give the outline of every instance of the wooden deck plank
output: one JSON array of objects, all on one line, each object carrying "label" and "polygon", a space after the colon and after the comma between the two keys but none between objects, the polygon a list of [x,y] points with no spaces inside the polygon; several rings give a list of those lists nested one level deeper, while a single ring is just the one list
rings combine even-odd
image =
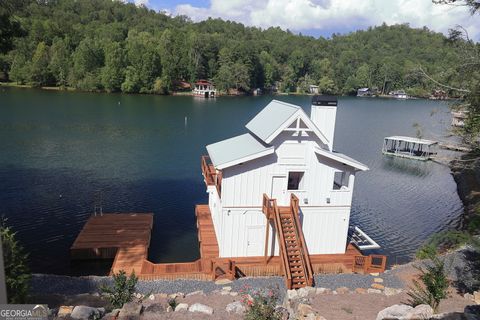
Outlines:
[{"label": "wooden deck plank", "polygon": [[208,205],[196,205],[196,212],[198,231],[198,235],[200,248],[200,252],[201,258],[211,259],[212,258],[219,258],[219,250],[218,243],[215,232],[211,215],[210,210]]},{"label": "wooden deck plank", "polygon": [[72,245],[71,250],[72,257],[81,258],[107,258],[114,253],[114,260],[111,271],[116,273],[122,269],[129,274],[133,271],[139,275],[142,271],[143,262],[148,256],[148,248],[150,243],[151,231],[153,227],[153,213],[121,213],[109,214],[111,213],[100,216],[94,216],[90,217]]}]

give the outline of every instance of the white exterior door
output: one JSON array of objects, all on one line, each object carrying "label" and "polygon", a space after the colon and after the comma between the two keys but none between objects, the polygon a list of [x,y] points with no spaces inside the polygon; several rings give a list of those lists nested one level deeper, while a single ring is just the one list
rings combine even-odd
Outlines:
[{"label": "white exterior door", "polygon": [[286,176],[273,176],[272,179],[271,198],[273,199],[277,199],[277,205],[281,206],[284,205],[287,185],[287,180]]},{"label": "white exterior door", "polygon": [[263,226],[248,226],[247,229],[247,256],[263,256],[262,251],[264,247],[264,241],[265,241],[264,237],[265,227]]}]

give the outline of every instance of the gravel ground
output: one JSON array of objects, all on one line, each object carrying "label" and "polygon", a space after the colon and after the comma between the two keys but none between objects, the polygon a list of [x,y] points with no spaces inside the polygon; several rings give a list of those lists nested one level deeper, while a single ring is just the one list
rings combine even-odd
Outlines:
[{"label": "gravel ground", "polygon": [[[180,280],[169,281],[171,280],[139,281],[136,288],[138,292],[145,294],[154,293],[164,293],[168,294],[181,292],[185,294],[201,290],[205,293],[210,293],[215,290],[220,290],[225,286],[231,286],[233,291],[240,291],[247,287],[251,289],[274,288],[278,287],[281,291],[285,291],[285,285],[282,277],[259,277],[253,278],[246,277],[237,280],[229,284],[221,285],[217,285],[212,281]],[[73,295],[85,293],[94,293],[100,291],[100,286],[112,284],[112,279],[109,277],[99,277],[95,276],[81,277],[74,277],[54,275],[34,274],[31,283],[31,291],[35,294],[52,294]]]},{"label": "gravel ground", "polygon": [[388,271],[378,276],[365,275],[357,274],[335,274],[315,275],[315,287],[321,287],[328,288],[333,290],[340,287],[346,287],[352,290],[359,288],[370,288],[374,282],[374,278],[381,278],[384,280],[381,284],[386,287],[397,288],[404,288],[404,284],[397,278],[393,272]]},{"label": "gravel ground", "polygon": [[[53,275],[33,274],[31,285],[33,294],[52,294],[71,295],[100,292],[100,285],[107,285],[112,283],[112,279],[108,277],[89,276],[85,277],[74,277]],[[468,247],[445,255],[445,270],[451,280],[455,281],[461,291],[464,286],[464,291],[470,291],[471,287],[480,286],[474,279],[478,275],[479,253]],[[211,281],[179,280],[172,281],[166,280],[158,280],[154,281],[139,281],[137,285],[137,291],[144,294],[155,293],[176,293],[180,292],[185,294],[201,290],[205,293],[210,293],[215,290],[220,290],[224,285],[217,285]],[[315,286],[333,289],[341,287],[346,287],[352,290],[359,288],[370,288],[376,277],[370,275],[350,274],[315,275]],[[247,288],[251,290],[266,288],[278,289],[283,296],[285,289],[283,277],[259,277],[253,278],[247,277],[236,280],[226,286],[231,286],[233,291],[240,291]],[[406,264],[379,275],[383,280],[382,286],[394,288],[405,288],[404,284],[397,275],[407,268],[411,268],[412,264]],[[420,265],[427,262],[414,262],[413,265]]]},{"label": "gravel ground", "polygon": [[[269,288],[278,289],[282,296],[285,291],[285,283],[282,277],[247,277],[236,280],[229,284],[223,285],[217,285],[211,281],[179,280],[169,281],[171,280],[139,281],[137,284],[137,291],[144,294],[157,293],[164,293],[168,294],[181,292],[185,294],[201,290],[205,293],[210,293],[215,290],[220,290],[225,286],[231,286],[233,291],[252,290]],[[36,274],[32,278],[32,293],[37,294],[54,294],[73,295],[85,293],[92,293],[99,292],[100,285],[107,285],[112,283],[112,279],[108,277],[98,277],[94,276],[84,277],[76,277]],[[315,276],[316,287],[323,287],[333,289],[340,287],[346,287],[350,289],[361,288],[369,288],[373,282],[374,277],[369,275],[351,274],[333,274],[331,275],[319,275]],[[383,285],[395,288],[402,288],[401,281],[388,271],[380,276],[384,281]]]}]

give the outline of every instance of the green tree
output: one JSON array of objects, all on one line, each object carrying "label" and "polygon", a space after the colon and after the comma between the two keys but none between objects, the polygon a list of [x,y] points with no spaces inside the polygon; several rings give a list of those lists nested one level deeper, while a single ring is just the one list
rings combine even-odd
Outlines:
[{"label": "green tree", "polygon": [[13,14],[17,11],[22,10],[26,3],[26,1],[22,0],[2,0],[0,8],[0,53],[5,53],[13,48],[13,40],[15,37],[24,36],[25,32],[22,28],[21,24],[17,17]]},{"label": "green tree", "polygon": [[55,38],[53,43],[50,49],[50,57],[49,68],[55,81],[57,86],[64,87],[68,85],[68,76],[70,72],[71,66],[71,56],[67,44],[65,40],[61,38]]},{"label": "green tree", "polygon": [[101,88],[100,70],[104,62],[104,54],[100,41],[88,38],[86,38],[80,42],[73,55],[73,74],[72,83],[78,88],[84,90],[97,90]]},{"label": "green tree", "polygon": [[14,55],[9,74],[9,78],[14,81],[21,84],[24,84],[29,80],[30,76],[30,62],[25,56],[21,54],[16,54],[18,55]]},{"label": "green tree", "polygon": [[158,44],[155,38],[148,32],[139,32],[131,30],[126,41],[127,61],[128,65],[126,70],[125,81],[122,83],[121,88],[123,92],[134,93],[151,93],[156,79],[161,76],[161,66],[160,57],[157,51]]},{"label": "green tree", "polygon": [[322,94],[334,94],[337,90],[335,86],[335,82],[327,76],[325,76],[321,78],[319,82],[319,89]]},{"label": "green tree", "polygon": [[27,265],[28,261],[28,255],[16,239],[16,233],[11,228],[6,225],[6,221],[4,218],[0,223],[0,235],[3,248],[6,287],[7,291],[8,303],[18,304],[25,303],[29,290],[29,286],[31,275]]},{"label": "green tree", "polygon": [[364,63],[357,69],[356,74],[356,82],[359,87],[370,87],[371,82],[370,77],[370,69],[368,65],[369,64]]},{"label": "green tree", "polygon": [[278,73],[278,69],[279,67],[277,62],[268,52],[264,51],[262,51],[259,56],[259,60],[261,68],[262,68],[263,74],[264,87],[268,88],[273,86],[278,79],[279,77]]},{"label": "green tree", "polygon": [[37,47],[32,59],[30,70],[30,83],[34,86],[43,86],[48,84],[51,79],[51,75],[48,67],[49,65],[49,49],[44,42],[40,42]]},{"label": "green tree", "polygon": [[103,87],[109,92],[121,91],[121,86],[124,81],[125,75],[125,71],[124,53],[122,48],[120,44],[116,42],[112,42],[105,46],[105,65],[102,69],[101,73],[102,83]]}]

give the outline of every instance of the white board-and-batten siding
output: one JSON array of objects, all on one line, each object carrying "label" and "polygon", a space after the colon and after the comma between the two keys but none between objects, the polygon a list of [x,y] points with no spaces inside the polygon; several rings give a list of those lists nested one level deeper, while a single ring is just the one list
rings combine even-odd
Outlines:
[{"label": "white board-and-batten siding", "polygon": [[[210,203],[221,257],[252,256],[264,256],[265,229],[266,219],[261,210],[263,193],[277,199],[279,205],[289,205],[291,192],[296,194],[300,201],[304,234],[310,254],[345,253],[354,176],[353,171],[346,170],[346,167],[317,155],[313,150],[316,143],[308,137],[297,138],[293,139],[284,136],[274,141],[277,145],[274,154],[267,156],[222,170],[223,177],[221,199],[211,199]],[[303,190],[295,191],[287,191],[288,177],[288,171],[304,171]],[[334,174],[336,170],[346,171],[349,176],[349,187],[345,190],[333,190],[333,184]],[[272,177],[284,178],[284,190],[283,195],[272,195]],[[275,232],[271,227],[269,248],[278,256],[278,245]],[[258,230],[261,241],[252,241],[248,239],[253,230]],[[222,212],[218,211],[218,206],[222,207]],[[272,248],[272,239],[276,240]]]}]

